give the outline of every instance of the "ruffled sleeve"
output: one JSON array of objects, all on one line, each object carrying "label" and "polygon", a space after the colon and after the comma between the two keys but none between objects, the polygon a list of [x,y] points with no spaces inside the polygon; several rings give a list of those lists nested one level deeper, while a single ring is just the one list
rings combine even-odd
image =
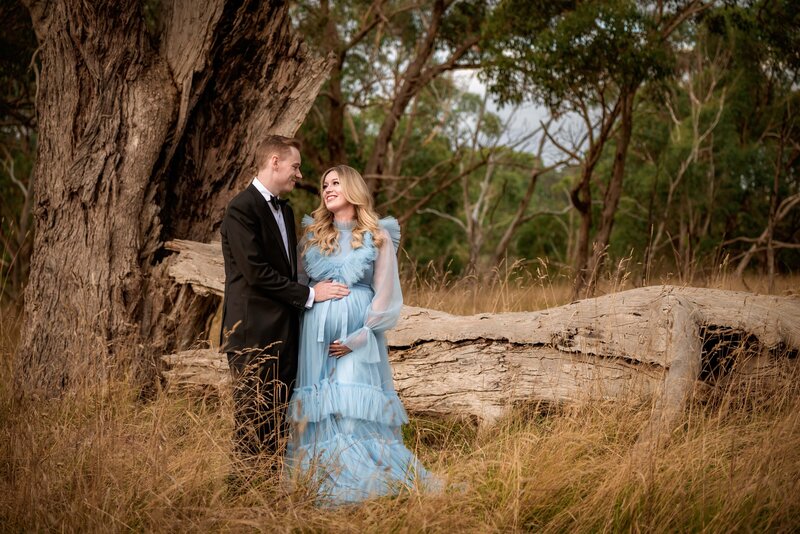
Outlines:
[{"label": "ruffled sleeve", "polygon": [[390,329],[396,325],[400,315],[403,303],[398,271],[396,252],[400,237],[400,228],[396,219],[392,218],[381,219],[381,224],[384,238],[375,261],[372,285],[374,296],[365,313],[364,326],[340,341],[353,351],[352,357],[362,358],[367,363],[377,363],[380,359],[380,352],[375,334]]},{"label": "ruffled sleeve", "polygon": [[380,226],[386,231],[391,239],[396,252],[399,247],[401,236],[401,232],[400,225],[396,218],[389,216],[384,218],[379,221]]}]

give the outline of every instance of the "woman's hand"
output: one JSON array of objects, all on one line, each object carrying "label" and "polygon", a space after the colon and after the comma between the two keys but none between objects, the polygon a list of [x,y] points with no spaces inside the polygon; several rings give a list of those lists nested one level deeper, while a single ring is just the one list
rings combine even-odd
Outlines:
[{"label": "woman's hand", "polygon": [[348,354],[353,351],[350,348],[342,344],[338,340],[329,345],[329,356],[332,357],[339,358]]}]

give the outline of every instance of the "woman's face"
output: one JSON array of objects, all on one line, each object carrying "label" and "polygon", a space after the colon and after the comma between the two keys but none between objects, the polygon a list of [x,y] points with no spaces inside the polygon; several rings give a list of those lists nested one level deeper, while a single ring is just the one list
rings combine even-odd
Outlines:
[{"label": "woman's face", "polygon": [[324,178],[322,186],[322,198],[327,209],[334,214],[342,210],[352,206],[346,199],[341,188],[339,177],[337,171],[331,171]]}]

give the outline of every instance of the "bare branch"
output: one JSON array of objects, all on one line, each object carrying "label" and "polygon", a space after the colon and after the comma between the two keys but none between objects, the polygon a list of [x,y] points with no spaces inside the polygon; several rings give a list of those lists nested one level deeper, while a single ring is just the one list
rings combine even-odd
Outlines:
[{"label": "bare branch", "polygon": [[14,158],[5,146],[2,146],[3,152],[5,153],[5,157],[2,161],[3,166],[10,179],[21,191],[26,198],[28,195],[28,190],[27,186],[20,181],[16,176],[14,165]]},{"label": "bare branch", "polygon": [[467,231],[465,224],[459,219],[449,214],[441,212],[432,208],[424,208],[420,210],[419,209],[418,213],[428,213],[433,214],[450,221],[458,225],[462,230]]},{"label": "bare branch", "polygon": [[543,131],[543,138],[549,139],[553,145],[554,145],[558,148],[564,153],[571,157],[574,161],[578,162],[582,159],[574,149],[570,149],[566,147],[553,137],[549,130],[549,126],[550,122],[548,124],[540,123]]},{"label": "bare branch", "polygon": [[680,10],[671,18],[665,21],[664,25],[661,31],[662,38],[668,38],[685,20],[710,8],[714,5],[714,2],[705,3],[699,0],[693,0],[681,10]]},{"label": "bare branch", "polygon": [[527,215],[520,220],[520,225],[525,223],[537,217],[544,216],[559,216],[564,215],[569,212],[572,208],[569,204],[560,210],[544,210],[535,212]]}]

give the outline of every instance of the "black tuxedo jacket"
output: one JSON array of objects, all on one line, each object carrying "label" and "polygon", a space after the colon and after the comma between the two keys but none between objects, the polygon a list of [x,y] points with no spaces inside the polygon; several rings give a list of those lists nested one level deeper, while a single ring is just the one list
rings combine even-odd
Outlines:
[{"label": "black tuxedo jacket", "polygon": [[224,352],[231,353],[249,349],[266,349],[267,353],[279,356],[281,374],[293,381],[296,368],[300,315],[309,296],[309,288],[297,282],[296,234],[293,212],[287,204],[282,207],[288,237],[289,253],[287,257],[278,225],[267,202],[253,184],[232,199],[227,208],[221,227],[221,237],[225,270],[225,290],[221,338],[220,344]]}]

